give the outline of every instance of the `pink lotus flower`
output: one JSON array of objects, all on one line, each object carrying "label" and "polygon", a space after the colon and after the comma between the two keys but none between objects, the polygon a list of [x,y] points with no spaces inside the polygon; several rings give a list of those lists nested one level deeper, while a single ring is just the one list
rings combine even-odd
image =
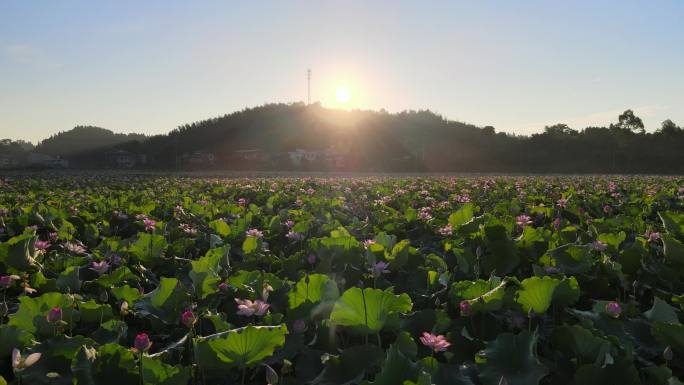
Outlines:
[{"label": "pink lotus flower", "polygon": [[62,320],[63,314],[62,309],[59,307],[53,307],[47,314],[46,318],[49,323],[54,323],[58,322]]},{"label": "pink lotus flower", "polygon": [[153,231],[156,225],[156,221],[149,218],[144,218],[143,220],[143,224],[146,232],[147,231]]},{"label": "pink lotus flower", "polygon": [[561,208],[566,208],[568,203],[568,199],[564,198],[560,198],[557,202],[557,206]]},{"label": "pink lotus flower", "polygon": [[366,239],[368,240],[364,240],[363,243],[364,248],[367,249],[372,245],[376,243],[376,241],[372,239]]},{"label": "pink lotus flower", "polygon": [[245,233],[247,237],[262,238],[263,236],[263,232],[257,229],[250,229]]},{"label": "pink lotus flower", "polygon": [[530,216],[523,214],[522,215],[518,215],[516,218],[516,224],[521,227],[528,226],[526,225],[531,225],[533,222]]},{"label": "pink lotus flower", "polygon": [[619,318],[620,315],[622,310],[620,305],[619,303],[614,301],[611,301],[606,304],[605,309],[608,314],[615,318]]},{"label": "pink lotus flower", "polygon": [[196,321],[196,318],[193,312],[189,310],[187,310],[181,314],[181,323],[188,328],[192,328]]},{"label": "pink lotus flower", "polygon": [[51,246],[50,242],[46,241],[36,240],[34,244],[35,249],[40,251],[44,251],[47,249]]},{"label": "pink lotus flower", "polygon": [[101,275],[105,274],[109,270],[110,266],[108,262],[104,260],[100,262],[93,261],[91,265],[90,270],[94,271],[95,272],[99,275]]},{"label": "pink lotus flower", "polygon": [[16,280],[20,279],[20,277],[16,275],[2,275],[4,276],[0,276],[0,287],[6,289],[10,287],[13,283]]},{"label": "pink lotus flower", "polygon": [[238,310],[237,314],[245,316],[252,316],[254,315],[259,316],[263,316],[267,311],[270,305],[260,300],[251,301],[250,299],[242,300],[236,298],[235,300],[238,305]]},{"label": "pink lotus flower", "polygon": [[307,262],[312,265],[314,265],[316,262],[316,255],[312,254],[309,254],[307,258]]},{"label": "pink lotus flower", "polygon": [[65,245],[65,247],[70,253],[78,255],[85,255],[87,252],[85,248],[81,245],[75,243],[67,242]]},{"label": "pink lotus flower", "polygon": [[304,234],[292,231],[289,231],[286,235],[287,238],[293,241],[299,241],[304,239]]},{"label": "pink lotus flower", "polygon": [[291,220],[287,220],[285,223],[285,224],[288,228],[292,228],[295,224],[295,222]]},{"label": "pink lotus flower", "polygon": [[383,274],[390,273],[390,270],[388,270],[389,265],[387,262],[381,261],[377,261],[369,270],[372,274],[374,277],[378,277],[382,275]]},{"label": "pink lotus flower", "polygon": [[36,363],[41,357],[43,353],[33,353],[23,358],[19,349],[13,348],[11,356],[12,367],[15,372],[20,371],[29,367]]},{"label": "pink lotus flower", "polygon": [[420,341],[426,346],[430,348],[435,352],[446,351],[451,344],[447,341],[443,335],[434,335],[425,331],[420,338]]},{"label": "pink lotus flower", "polygon": [[245,206],[247,202],[245,198],[239,198],[238,201],[238,205],[241,206]]},{"label": "pink lotus flower", "polygon": [[644,236],[650,243],[655,242],[660,239],[660,233],[658,232],[652,232],[651,230],[647,230],[644,234]]},{"label": "pink lotus flower", "polygon": [[150,340],[148,335],[145,333],[139,333],[136,337],[134,341],[134,349],[141,354],[146,352],[151,348],[152,344],[151,340]]},{"label": "pink lotus flower", "polygon": [[599,240],[597,240],[592,243],[592,246],[595,250],[600,251],[605,251],[607,248],[607,244]]}]

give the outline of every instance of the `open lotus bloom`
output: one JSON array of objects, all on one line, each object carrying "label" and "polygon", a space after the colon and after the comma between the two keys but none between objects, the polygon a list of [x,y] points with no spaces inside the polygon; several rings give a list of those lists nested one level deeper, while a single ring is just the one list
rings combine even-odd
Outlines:
[{"label": "open lotus bloom", "polygon": [[12,361],[12,366],[15,371],[19,371],[29,367],[36,363],[41,357],[43,353],[32,353],[25,357],[22,357],[21,353],[19,349],[14,348],[11,355]]}]

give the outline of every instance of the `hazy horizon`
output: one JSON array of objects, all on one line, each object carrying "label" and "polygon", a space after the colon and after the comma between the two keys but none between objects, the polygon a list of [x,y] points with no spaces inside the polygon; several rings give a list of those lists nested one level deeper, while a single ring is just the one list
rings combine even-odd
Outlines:
[{"label": "hazy horizon", "polygon": [[[306,69],[312,68],[312,99],[332,108],[397,111],[427,109],[454,120],[518,134],[529,134],[555,123],[566,123],[577,130],[590,125],[606,126],[628,107],[644,120],[647,131],[654,131],[665,118],[684,125],[684,74],[680,67],[684,60],[684,28],[681,24],[684,3],[673,1],[644,4],[609,1],[584,1],[565,4],[531,1],[516,3],[494,1],[483,4],[447,2],[413,4],[389,2],[349,2],[341,3],[267,2],[256,4],[231,4],[205,1],[189,3],[176,1],[96,3],[82,1],[62,2],[0,2],[0,138],[23,139],[35,142],[78,125],[94,125],[122,133],[163,134],[182,124],[209,118],[266,103],[306,101]],[[340,90],[349,92],[341,99]]]}]

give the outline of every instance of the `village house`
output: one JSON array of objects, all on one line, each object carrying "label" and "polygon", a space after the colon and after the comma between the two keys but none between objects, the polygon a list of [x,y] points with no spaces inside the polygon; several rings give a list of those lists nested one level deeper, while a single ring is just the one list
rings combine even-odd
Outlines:
[{"label": "village house", "polygon": [[205,151],[197,151],[190,154],[187,153],[183,155],[181,159],[183,164],[184,165],[192,167],[202,167],[213,166],[216,161],[216,157],[214,153]]},{"label": "village house", "polygon": [[15,168],[19,167],[20,162],[14,157],[10,155],[0,155],[0,169],[6,169]]},{"label": "village house", "polygon": [[57,157],[49,155],[37,153],[30,153],[28,159],[28,166],[38,168],[51,168],[55,169],[62,168],[67,168],[70,166],[68,161],[57,156]]},{"label": "village house", "polygon": [[135,154],[131,152],[118,149],[120,150],[115,150],[109,151],[105,153],[105,159],[106,167],[110,168],[123,169],[130,169],[134,167],[146,164],[146,155],[142,154]]}]

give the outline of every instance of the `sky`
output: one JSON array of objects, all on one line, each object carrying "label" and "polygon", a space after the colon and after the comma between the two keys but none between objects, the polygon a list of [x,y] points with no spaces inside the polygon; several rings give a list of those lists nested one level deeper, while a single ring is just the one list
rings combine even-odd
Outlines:
[{"label": "sky", "polygon": [[[565,123],[575,128],[613,123],[621,112],[631,107],[652,132],[667,118],[684,126],[684,1],[677,0],[475,1],[173,1],[0,0],[0,137],[36,141],[78,125],[94,125],[120,132],[163,134],[178,126],[266,103],[306,101],[307,95],[306,70],[312,69],[311,99],[333,108],[383,109],[390,111],[429,109],[451,119],[517,134],[540,132],[546,124]],[[350,99],[344,103],[335,99],[341,88]]]}]

